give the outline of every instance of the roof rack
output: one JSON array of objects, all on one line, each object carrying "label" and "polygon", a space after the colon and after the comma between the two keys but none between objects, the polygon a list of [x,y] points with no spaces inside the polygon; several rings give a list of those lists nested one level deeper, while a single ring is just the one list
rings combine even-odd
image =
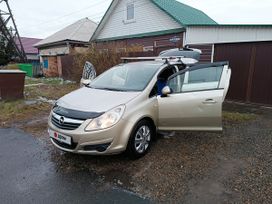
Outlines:
[{"label": "roof rack", "polygon": [[164,57],[156,56],[154,57],[121,57],[122,61],[123,59],[124,63],[126,63],[131,60],[139,60],[137,61],[146,60],[154,60],[158,61],[161,60],[168,64],[172,61],[179,62],[183,64],[188,65],[194,64],[198,62],[196,59],[190,58],[186,58],[183,56],[170,56]]}]

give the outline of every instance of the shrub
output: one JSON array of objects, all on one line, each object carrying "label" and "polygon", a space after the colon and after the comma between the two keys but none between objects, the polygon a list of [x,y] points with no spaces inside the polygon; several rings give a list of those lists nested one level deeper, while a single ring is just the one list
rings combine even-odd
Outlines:
[{"label": "shrub", "polygon": [[82,54],[75,54],[74,57],[74,68],[76,71],[77,69],[79,73],[76,73],[81,76],[82,72],[86,61],[87,61],[91,62],[94,66],[98,75],[102,73],[113,66],[117,64],[121,63],[121,57],[126,56],[126,53],[116,53],[109,51],[111,52],[102,52],[104,53],[99,52],[95,49],[94,48],[90,48],[86,53]]},{"label": "shrub", "polygon": [[82,78],[81,77],[86,60],[87,61],[91,62],[94,66],[98,75],[99,75],[110,68],[122,62],[121,57],[144,56],[153,56],[153,52],[150,53],[146,52],[139,52],[139,48],[137,47],[130,47],[127,51],[129,52],[116,53],[114,48],[113,49],[109,48],[107,52],[103,52],[99,51],[93,47],[90,47],[87,52],[83,53],[75,53],[71,56],[73,56],[73,67],[69,74],[72,77],[64,77],[67,79],[78,81]]}]

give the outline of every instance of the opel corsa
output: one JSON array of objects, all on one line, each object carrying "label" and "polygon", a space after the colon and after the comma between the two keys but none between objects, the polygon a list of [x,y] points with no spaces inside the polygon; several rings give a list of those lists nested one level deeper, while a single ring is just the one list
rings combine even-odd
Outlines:
[{"label": "opel corsa", "polygon": [[117,154],[125,151],[134,157],[138,158],[146,154],[150,148],[152,142],[156,137],[157,131],[222,131],[222,105],[229,87],[231,72],[227,62],[221,62],[209,64],[194,64],[193,59],[172,60],[166,59],[162,60],[142,61],[120,64],[108,70],[84,87],[72,92],[58,100],[51,111],[49,119],[49,133],[52,143],[61,150],[74,153],[97,155]]}]

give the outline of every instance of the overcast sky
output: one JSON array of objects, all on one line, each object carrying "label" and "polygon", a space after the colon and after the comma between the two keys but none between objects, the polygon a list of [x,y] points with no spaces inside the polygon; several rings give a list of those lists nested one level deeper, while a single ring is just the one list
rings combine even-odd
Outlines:
[{"label": "overcast sky", "polygon": [[[97,22],[102,18],[104,13],[107,9],[111,1],[112,0],[32,0],[9,0],[12,11],[17,24],[20,35],[24,37],[44,38],[74,22],[82,18],[87,17]],[[179,1],[199,9],[203,11],[220,24],[272,24],[272,0],[179,0]]]}]

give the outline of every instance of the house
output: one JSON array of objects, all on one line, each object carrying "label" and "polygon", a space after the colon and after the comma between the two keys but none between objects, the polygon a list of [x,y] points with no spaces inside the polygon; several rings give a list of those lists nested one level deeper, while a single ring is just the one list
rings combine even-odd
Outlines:
[{"label": "house", "polygon": [[139,52],[146,57],[145,52],[151,55],[157,55],[163,50],[186,45],[203,50],[202,51],[200,62],[229,61],[233,72],[230,87],[227,98],[231,100],[253,103],[272,105],[272,91],[266,87],[272,86],[272,61],[269,59],[272,52],[272,25],[220,25],[203,12],[179,2],[175,0],[113,0],[97,28],[92,38],[92,42],[100,52],[114,51],[117,52]]},{"label": "house", "polygon": [[102,19],[95,32],[92,39],[97,49],[102,52],[109,50],[119,52],[129,51],[144,52],[153,52],[157,54],[163,50],[176,47],[182,47],[184,43],[186,27],[192,25],[217,25],[217,23],[207,15],[201,11],[174,0],[139,0],[135,1],[129,0],[113,0],[107,11]]},{"label": "house", "polygon": [[87,18],[84,18],[61,30],[41,41],[34,46],[38,48],[40,57],[40,61],[43,66],[43,71],[46,76],[55,77],[61,77],[63,72],[62,67],[62,57],[74,53],[78,53],[86,51],[88,47],[89,42],[97,26],[97,24]]},{"label": "house", "polygon": [[[33,46],[42,40],[43,39],[32,38],[24,37],[20,37],[23,47],[25,54],[26,52],[27,61],[30,63],[35,63],[35,64],[39,62],[39,54],[38,49]],[[20,46],[19,41],[17,38],[15,41],[18,46]]]}]

